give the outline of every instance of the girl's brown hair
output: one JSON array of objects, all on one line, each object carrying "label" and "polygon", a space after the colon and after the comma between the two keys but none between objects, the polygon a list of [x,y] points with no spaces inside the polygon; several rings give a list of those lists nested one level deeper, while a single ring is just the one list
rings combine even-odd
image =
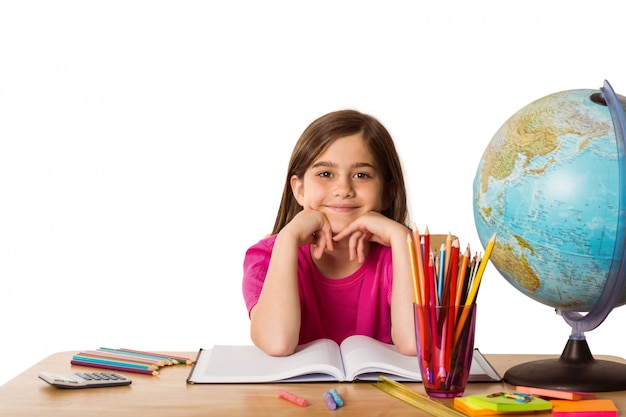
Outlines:
[{"label": "girl's brown hair", "polygon": [[388,131],[377,119],[354,110],[342,110],[329,113],[315,120],[306,128],[297,142],[291,155],[281,202],[277,215],[272,234],[277,234],[285,225],[289,223],[302,208],[297,202],[293,194],[290,183],[290,179],[294,174],[299,178],[303,178],[305,172],[314,162],[336,139],[360,133],[379,166],[384,182],[383,195],[384,208],[382,214],[408,227],[408,218],[407,197],[401,164],[392,138]]}]

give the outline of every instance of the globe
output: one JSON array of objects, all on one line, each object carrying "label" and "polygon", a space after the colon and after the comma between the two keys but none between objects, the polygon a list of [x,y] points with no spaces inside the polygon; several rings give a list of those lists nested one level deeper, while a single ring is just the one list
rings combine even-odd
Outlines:
[{"label": "globe", "polygon": [[[561,357],[556,361],[538,363],[507,371],[506,380],[517,385],[531,385],[552,388],[604,391],[626,388],[626,376],[612,377],[614,364],[595,360],[588,349],[584,333],[598,326],[613,308],[626,303],[626,257],[624,249],[626,238],[626,155],[624,139],[626,97],[616,95],[606,81],[603,88],[570,90],[552,94],[530,103],[508,119],[495,134],[483,154],[474,179],[473,209],[477,232],[483,246],[495,232],[498,240],[489,259],[501,275],[520,292],[536,301],[555,308],[572,328],[572,334]],[[579,371],[581,364],[587,364],[588,373]]]}]

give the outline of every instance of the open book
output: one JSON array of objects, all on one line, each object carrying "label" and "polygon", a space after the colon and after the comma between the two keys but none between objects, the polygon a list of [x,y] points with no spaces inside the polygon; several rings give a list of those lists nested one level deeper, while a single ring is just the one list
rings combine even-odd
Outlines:
[{"label": "open book", "polygon": [[[211,349],[201,349],[188,377],[187,383],[246,383],[295,382],[376,380],[381,374],[397,381],[411,381],[422,382],[417,357],[401,355],[395,346],[383,343],[367,336],[356,335],[346,338],[339,347],[333,340],[321,339],[299,346],[294,354],[284,357],[271,357],[255,346],[215,346]],[[498,381],[502,379],[479,351],[475,348],[469,377],[469,381]]]}]

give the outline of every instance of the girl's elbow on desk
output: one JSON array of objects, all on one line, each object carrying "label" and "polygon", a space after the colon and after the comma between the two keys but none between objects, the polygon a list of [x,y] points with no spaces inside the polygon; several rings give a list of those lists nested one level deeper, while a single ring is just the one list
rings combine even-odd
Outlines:
[{"label": "girl's elbow on desk", "polygon": [[253,343],[267,354],[271,356],[288,356],[294,353],[297,346],[297,338],[295,341],[290,338],[286,337],[273,336],[265,334],[266,335],[255,335],[254,331],[252,331],[251,336]]}]

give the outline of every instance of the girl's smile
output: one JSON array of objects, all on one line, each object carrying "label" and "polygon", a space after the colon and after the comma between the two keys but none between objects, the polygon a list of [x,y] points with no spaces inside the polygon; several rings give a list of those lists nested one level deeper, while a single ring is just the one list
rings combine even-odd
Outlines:
[{"label": "girl's smile", "polygon": [[353,205],[339,204],[326,204],[328,205],[323,205],[330,210],[336,211],[337,212],[341,212],[348,213],[354,210],[358,209],[358,206]]}]

